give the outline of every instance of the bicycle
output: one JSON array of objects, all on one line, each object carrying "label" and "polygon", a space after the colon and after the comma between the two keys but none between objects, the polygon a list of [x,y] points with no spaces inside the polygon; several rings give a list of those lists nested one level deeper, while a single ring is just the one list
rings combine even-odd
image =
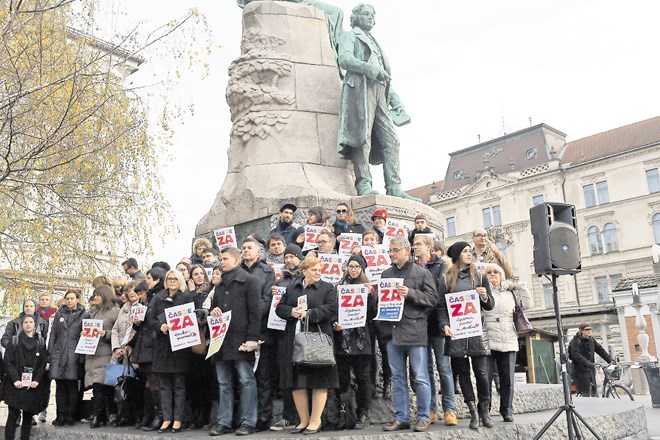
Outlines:
[{"label": "bicycle", "polygon": [[627,397],[629,397],[631,401],[635,401],[630,389],[626,386],[618,382],[620,379],[622,368],[617,365],[603,364],[597,363],[596,365],[602,369],[604,375],[601,398],[614,398],[621,399]]}]

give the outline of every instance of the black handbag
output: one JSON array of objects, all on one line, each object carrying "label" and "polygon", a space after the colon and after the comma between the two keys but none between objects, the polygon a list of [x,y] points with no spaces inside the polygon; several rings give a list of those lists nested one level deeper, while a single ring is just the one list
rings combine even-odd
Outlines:
[{"label": "black handbag", "polygon": [[304,330],[295,335],[292,360],[292,364],[310,367],[324,367],[337,365],[334,356],[333,341],[330,336],[322,332],[319,325],[317,323],[318,332],[309,332],[309,321],[306,318]]},{"label": "black handbag", "polygon": [[114,389],[114,401],[117,403],[121,403],[131,399],[134,397],[137,391],[137,380],[135,370],[132,366],[130,360],[130,356],[127,356],[127,363],[123,365],[124,369],[121,375],[117,377]]},{"label": "black handbag", "polygon": [[514,292],[512,291],[515,303],[515,306],[513,314],[513,319],[516,330],[519,335],[527,333],[532,331],[533,327],[530,322],[525,315],[524,311],[522,308],[522,302]]}]

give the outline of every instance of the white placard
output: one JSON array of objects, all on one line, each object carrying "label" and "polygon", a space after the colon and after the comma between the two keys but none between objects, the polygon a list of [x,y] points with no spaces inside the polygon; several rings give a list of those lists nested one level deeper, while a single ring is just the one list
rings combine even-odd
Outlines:
[{"label": "white placard", "polygon": [[101,332],[103,329],[103,320],[95,319],[83,319],[82,326],[82,333],[75,350],[75,353],[80,354],[91,355],[95,354],[101,336]]},{"label": "white placard", "polygon": [[342,265],[345,258],[337,254],[319,254],[318,257],[322,262],[321,275],[322,280],[335,285],[340,281],[343,275]]},{"label": "white placard", "polygon": [[343,256],[348,256],[349,258],[352,254],[352,249],[357,246],[362,246],[362,235],[357,233],[344,233],[340,235],[339,244],[339,254]]},{"label": "white placard", "polygon": [[199,328],[195,312],[195,306],[192,302],[181,305],[167,308],[164,312],[169,330],[168,332],[172,351],[175,351],[196,345],[201,343]]},{"label": "white placard", "polygon": [[358,284],[354,285],[343,285],[337,286],[338,294],[338,323],[345,329],[364,327],[366,323],[367,316],[367,309],[368,287],[363,284]]},{"label": "white placard", "polygon": [[407,239],[410,231],[410,226],[405,222],[398,220],[391,219],[387,219],[386,224],[385,230],[383,238],[383,245],[389,246],[390,240],[395,237],[403,237]]},{"label": "white placard", "polygon": [[280,301],[282,296],[286,291],[286,287],[282,287],[276,286],[277,293],[273,294],[268,318],[267,328],[277,330],[284,330],[286,326],[286,320],[279,317],[275,312],[276,308]]},{"label": "white placard", "polygon": [[210,342],[206,359],[207,359],[219,351],[224,341],[224,339],[229,328],[231,320],[231,311],[223,312],[221,317],[211,316],[206,317],[210,334]]},{"label": "white placard", "polygon": [[137,303],[131,307],[131,319],[136,318],[141,321],[144,321],[146,316],[147,306]]},{"label": "white placard", "polygon": [[234,226],[223,228],[215,230],[213,232],[217,247],[220,251],[227,247],[231,247],[238,248],[236,236]]},{"label": "white placard", "polygon": [[31,372],[23,372],[21,375],[21,381],[22,387],[24,387],[28,388],[30,385],[32,381],[33,373]]},{"label": "white placard", "polygon": [[404,278],[382,278],[378,285],[378,311],[375,320],[390,321],[400,321],[402,317],[404,304],[404,299],[399,294],[397,290],[398,286],[403,285]]},{"label": "white placard", "polygon": [[483,335],[483,329],[481,319],[481,311],[479,294],[474,290],[445,294],[446,298],[451,328],[453,333],[452,339],[460,339]]},{"label": "white placard", "polygon": [[275,277],[275,282],[280,281],[278,280],[282,277],[283,273],[284,264],[272,264],[272,267],[274,271]]},{"label": "white placard", "polygon": [[372,247],[366,246],[362,246],[362,254],[367,263],[367,268],[364,270],[371,284],[377,284],[380,280],[383,271],[391,266],[391,259],[389,255],[389,247],[384,245],[376,245]]},{"label": "white placard", "polygon": [[303,251],[313,249],[317,249],[318,247],[317,241],[320,234],[324,232],[326,228],[321,226],[304,225],[304,240]]}]

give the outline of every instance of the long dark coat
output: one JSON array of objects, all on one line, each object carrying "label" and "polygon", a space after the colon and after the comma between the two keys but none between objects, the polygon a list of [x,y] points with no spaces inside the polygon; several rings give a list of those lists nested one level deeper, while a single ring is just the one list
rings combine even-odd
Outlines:
[{"label": "long dark coat", "polygon": [[82,320],[91,318],[89,314],[85,309],[83,305],[79,304],[76,309],[71,310],[65,305],[61,306],[55,315],[49,339],[49,345],[48,350],[50,366],[49,372],[52,379],[61,380],[76,380],[80,379],[78,369],[80,364],[84,363],[84,355],[75,354],[75,350],[82,330]]},{"label": "long dark coat", "polygon": [[233,270],[223,273],[221,282],[215,288],[215,292],[211,304],[210,311],[217,307],[223,312],[232,311],[231,322],[220,351],[213,356],[213,360],[237,360],[254,361],[254,352],[239,351],[239,346],[248,341],[258,341],[260,336],[261,314],[261,284],[255,276],[249,274],[239,266]]},{"label": "long dark coat", "polygon": [[[372,355],[372,337],[370,324],[377,312],[377,300],[375,291],[367,294],[367,320],[364,327],[347,329],[334,332],[334,348],[335,354],[348,356],[363,355]],[[357,281],[354,281],[350,277],[342,284],[361,284]]]},{"label": "long dark coat", "polygon": [[[153,327],[149,327],[146,323],[147,318],[145,313],[145,321],[138,325],[134,323],[133,328],[136,332],[135,334],[128,344],[132,349],[131,362],[140,365],[145,366],[149,365],[148,369],[153,360],[153,349],[157,331]],[[148,298],[146,304],[148,306],[155,295],[155,293],[148,293]]]},{"label": "long dark coat", "polygon": [[[3,398],[8,406],[20,409],[32,414],[36,414],[47,408],[49,399],[50,385],[46,372],[47,353],[44,338],[43,346],[34,339],[39,337],[35,334],[33,339],[21,332],[16,347],[11,343],[6,347],[5,356],[3,361],[6,371],[6,376],[3,382]],[[18,389],[12,384],[20,380],[25,367],[32,367],[32,380],[40,384],[34,389],[24,388]]]},{"label": "long dark coat", "polygon": [[[282,297],[276,309],[276,314],[281,318],[287,320],[280,352],[280,377],[281,387],[286,389],[311,388],[338,388],[338,377],[336,367],[307,369],[293,366],[292,360],[294,341],[297,319],[292,316],[291,312],[298,304],[298,298],[303,295],[307,295],[307,300],[309,327],[310,331],[318,329],[317,323],[323,333],[333,336],[332,324],[337,318],[338,305],[336,291],[333,285],[323,281],[319,281],[304,288],[303,277],[293,279]],[[306,376],[307,380],[298,380],[302,378],[293,376]],[[305,381],[306,387],[298,386]]]},{"label": "long dark coat", "polygon": [[[339,67],[346,70],[341,93],[338,150],[342,156],[349,157],[353,148],[362,148],[367,142],[367,131],[366,127],[367,119],[375,112],[367,108],[367,88],[383,86],[375,81],[378,73],[378,65],[368,62],[376,50],[375,44],[362,29],[355,27],[351,31],[347,31],[342,34],[339,43],[338,63]],[[372,136],[372,142],[369,161],[372,165],[378,165],[383,163],[383,146],[378,144],[378,139]],[[399,98],[388,83],[386,87],[386,96],[391,107],[396,108],[401,106]],[[381,49],[384,71],[391,72],[389,62]]]},{"label": "long dark coat", "polygon": [[[260,316],[261,318],[259,339],[263,341],[267,344],[271,344],[275,342],[275,335],[271,330],[267,328],[269,310],[272,302],[272,288],[275,284],[275,276],[273,268],[269,265],[258,259],[251,267],[247,267],[243,262],[240,267],[248,274],[254,276],[258,284],[257,288],[260,294],[259,301],[261,305]],[[233,312],[232,319],[233,321]]]},{"label": "long dark coat", "polygon": [[[489,343],[487,339],[487,335],[485,332],[483,336],[475,336],[467,338],[453,340],[448,337],[445,340],[445,355],[453,357],[465,357],[490,355]],[[440,292],[440,296],[444,299],[446,293],[450,293],[471,290],[478,286],[479,280],[471,280],[469,273],[470,267],[458,273],[458,281],[455,289],[451,290],[449,286],[446,287],[446,291]],[[487,301],[480,300],[480,305],[482,310],[492,310],[494,306],[494,300],[490,288],[490,284],[484,274],[480,279],[480,285],[486,289],[488,297]],[[438,302],[437,313],[438,311],[439,328],[442,329],[450,323],[446,300]]]},{"label": "long dark coat", "polygon": [[170,297],[172,301],[165,301],[169,296],[168,290],[163,290],[154,296],[149,304],[146,316],[145,321],[142,325],[155,332],[152,369],[153,373],[184,373],[188,371],[191,357],[191,348],[181,349],[173,352],[171,349],[169,334],[164,334],[160,329],[161,325],[165,323],[165,310],[171,307],[177,306],[192,302],[195,304],[195,308],[201,307],[200,300],[198,295],[187,292],[178,291],[174,296]]},{"label": "long dark coat", "polygon": [[[26,313],[21,312],[18,317],[10,321],[6,326],[5,331],[0,341],[0,345],[5,348],[12,343],[12,337],[18,334],[21,330],[22,320]],[[46,340],[48,329],[48,324],[38,312],[33,315],[35,318],[35,329],[36,333],[42,336]]]},{"label": "long dark coat", "polygon": [[612,359],[608,352],[592,337],[586,338],[578,331],[569,344],[568,354],[573,363],[572,379],[580,393],[589,397],[588,391],[597,388],[595,369],[595,353],[599,354],[606,362],[611,363]]}]

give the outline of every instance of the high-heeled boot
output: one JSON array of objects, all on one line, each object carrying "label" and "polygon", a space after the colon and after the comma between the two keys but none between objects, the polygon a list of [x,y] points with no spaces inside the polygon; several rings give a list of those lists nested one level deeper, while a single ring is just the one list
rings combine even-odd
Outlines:
[{"label": "high-heeled boot", "polygon": [[479,417],[477,413],[477,410],[476,403],[473,401],[466,403],[469,409],[470,415],[469,429],[478,429],[479,427]]},{"label": "high-heeled boot", "polygon": [[482,425],[487,428],[493,428],[493,423],[489,413],[489,400],[484,401],[479,401],[478,407],[479,411],[479,417]]}]

